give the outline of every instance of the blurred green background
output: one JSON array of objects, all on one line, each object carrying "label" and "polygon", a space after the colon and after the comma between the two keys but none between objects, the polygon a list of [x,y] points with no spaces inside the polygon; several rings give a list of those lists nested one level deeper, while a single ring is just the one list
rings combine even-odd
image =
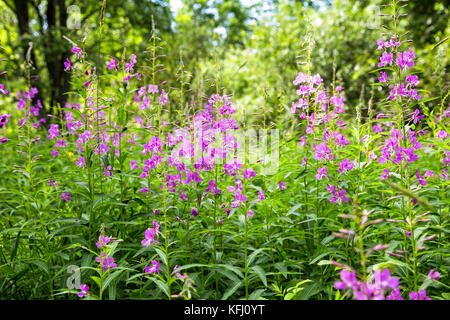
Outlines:
[{"label": "blurred green background", "polygon": [[[364,109],[372,95],[375,105],[386,93],[379,87],[369,85],[377,81],[378,74],[369,72],[376,69],[379,58],[376,42],[383,32],[382,25],[387,23],[386,17],[379,17],[387,0],[330,0],[326,1],[298,0],[270,0],[262,1],[240,0],[171,0],[107,0],[104,24],[101,35],[98,31],[102,1],[86,0],[75,1],[63,0],[0,0],[0,58],[7,59],[0,62],[0,71],[9,71],[0,80],[10,92],[14,93],[26,85],[24,59],[29,43],[33,42],[31,59],[34,66],[32,73],[33,85],[40,90],[40,98],[47,112],[54,112],[57,105],[64,105],[69,97],[63,93],[70,89],[69,74],[63,70],[63,62],[70,54],[71,45],[63,36],[77,42],[86,37],[88,58],[96,64],[98,73],[105,72],[105,62],[108,54],[120,58],[125,47],[127,58],[132,53],[136,54],[140,65],[150,64],[145,59],[152,32],[152,16],[162,45],[160,63],[164,64],[165,71],[158,73],[158,81],[168,80],[170,87],[170,111],[175,115],[180,103],[184,104],[183,109],[201,96],[215,91],[211,87],[212,79],[219,78],[219,86],[234,96],[233,101],[242,116],[244,112],[251,122],[261,122],[263,109],[269,121],[278,121],[280,116],[288,117],[291,103],[295,98],[295,88],[292,82],[296,75],[305,66],[299,63],[309,21],[314,43],[312,54],[312,73],[319,73],[329,85],[335,73],[336,84],[344,87],[347,100],[348,115],[352,116],[358,103]],[[401,20],[400,31],[409,33],[417,58],[416,64],[423,73],[419,75],[425,97],[443,97],[448,89],[449,40],[435,47],[449,35],[449,0],[410,0],[403,10],[409,14]],[[183,100],[178,98],[180,83],[180,56],[183,62],[185,94]],[[5,100],[0,105],[6,111],[13,108],[11,101]]]}]

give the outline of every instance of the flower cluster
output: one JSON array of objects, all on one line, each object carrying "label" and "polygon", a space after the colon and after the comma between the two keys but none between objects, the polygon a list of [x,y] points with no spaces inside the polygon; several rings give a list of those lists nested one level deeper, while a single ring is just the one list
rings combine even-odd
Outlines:
[{"label": "flower cluster", "polygon": [[[299,145],[307,150],[308,145],[311,145],[311,151],[314,158],[317,162],[316,180],[328,179],[330,173],[330,169],[338,165],[337,169],[340,174],[346,174],[354,168],[355,162],[345,158],[339,163],[338,157],[341,153],[339,149],[349,145],[350,141],[347,138],[341,131],[345,126],[342,120],[339,120],[339,116],[345,112],[344,105],[345,98],[341,86],[333,87],[331,95],[322,85],[323,81],[320,75],[309,76],[301,71],[293,82],[294,85],[299,85],[297,93],[300,97],[298,101],[292,103],[291,112],[295,114],[299,108],[301,112],[299,117],[306,120],[306,135],[302,136],[300,140]],[[327,191],[331,193],[330,202],[347,202],[346,190],[338,185],[327,184]],[[308,157],[306,154],[303,158],[302,165],[308,165]]]}]

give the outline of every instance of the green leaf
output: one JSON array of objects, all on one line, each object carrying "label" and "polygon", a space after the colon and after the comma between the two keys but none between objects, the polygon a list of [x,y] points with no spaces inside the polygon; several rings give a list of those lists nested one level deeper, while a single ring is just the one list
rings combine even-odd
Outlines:
[{"label": "green leaf", "polygon": [[46,263],[40,260],[34,260],[30,261],[30,263],[34,264],[43,270],[48,274],[49,273],[48,266]]},{"label": "green leaf", "polygon": [[11,263],[14,259],[17,253],[17,251],[20,239],[20,236],[22,232],[22,231],[23,230],[19,231],[12,245],[11,250],[10,257],[10,261]]},{"label": "green leaf", "polygon": [[153,280],[160,289],[165,293],[167,297],[169,297],[169,293],[167,285],[162,281],[158,279],[153,279]]},{"label": "green leaf", "polygon": [[226,300],[227,299],[236,292],[236,290],[240,288],[242,285],[242,281],[237,281],[239,282],[234,282],[226,291],[222,297],[222,300]]},{"label": "green leaf", "polygon": [[124,270],[116,270],[116,271],[108,275],[108,277],[104,280],[103,285],[102,291],[105,291],[114,279],[118,277],[122,272]]},{"label": "green leaf", "polygon": [[266,288],[267,286],[267,281],[266,274],[264,270],[261,266],[257,265],[255,266],[254,266],[250,269],[252,270],[256,273],[263,283]]},{"label": "green leaf", "polygon": [[101,287],[101,279],[99,277],[95,276],[91,276],[91,279],[94,280],[94,281],[97,285],[100,289]]},{"label": "green leaf", "polygon": [[266,250],[266,248],[260,248],[258,249],[253,252],[248,256],[248,260],[247,265],[250,267],[257,255],[264,250]]}]

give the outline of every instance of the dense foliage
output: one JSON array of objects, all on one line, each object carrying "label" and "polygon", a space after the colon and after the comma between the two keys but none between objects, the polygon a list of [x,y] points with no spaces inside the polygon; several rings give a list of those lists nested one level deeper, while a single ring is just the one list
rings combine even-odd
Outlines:
[{"label": "dense foliage", "polygon": [[[436,27],[437,42],[423,40],[422,50],[416,50],[405,28],[406,1],[392,0],[380,7],[382,31],[364,27],[364,20],[375,12],[351,1],[337,1],[326,10],[307,3],[276,2],[276,10],[246,38],[250,13],[240,7],[238,1],[216,2],[218,17],[208,17],[207,2],[187,1],[177,17],[180,39],[170,26],[150,20],[150,38],[132,51],[122,45],[114,16],[136,2],[113,3],[109,12],[107,0],[102,3],[97,24],[81,37],[64,38],[67,54],[61,60],[66,98],[45,107],[42,82],[34,77],[38,60],[34,45],[17,38],[25,53],[18,60],[26,75],[22,78],[11,69],[11,61],[2,61],[0,81],[0,299],[303,299],[412,300],[449,299],[449,124],[450,115],[445,56],[447,26]],[[210,55],[196,56],[196,50],[210,40],[215,49]],[[224,25],[230,30],[225,37],[214,38],[210,30]],[[443,59],[429,64],[426,56],[439,52]],[[188,15],[190,10],[205,21],[198,26]],[[350,24],[346,18],[353,14],[360,23]],[[317,23],[325,15],[333,16],[335,20]],[[333,30],[333,37],[321,32],[320,28]],[[141,21],[138,13],[126,19]],[[236,19],[227,20],[231,11]],[[206,42],[195,41],[197,35]]]}]

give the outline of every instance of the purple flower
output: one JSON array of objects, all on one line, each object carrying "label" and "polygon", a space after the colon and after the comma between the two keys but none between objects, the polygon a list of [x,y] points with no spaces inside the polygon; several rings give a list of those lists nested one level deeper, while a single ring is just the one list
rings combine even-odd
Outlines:
[{"label": "purple flower", "polygon": [[103,252],[102,251],[101,256],[96,257],[96,261],[100,263],[100,265],[102,268],[103,272],[105,272],[110,269],[112,268],[116,268],[117,266],[118,265],[114,262],[114,258],[106,256],[105,252]]},{"label": "purple flower", "polygon": [[264,193],[262,189],[260,189],[258,193],[258,197],[260,201],[264,201],[265,199]]},{"label": "purple flower", "polygon": [[417,86],[419,83],[419,81],[417,75],[407,75],[406,77],[406,81],[413,86]]},{"label": "purple flower", "polygon": [[156,236],[159,232],[159,226],[155,219],[153,222],[153,228],[147,228],[144,233],[145,237],[146,238],[141,241],[142,246],[147,247],[151,244],[156,244],[157,242],[155,239]]},{"label": "purple flower", "polygon": [[[147,92],[150,93],[159,93],[159,90],[157,85],[155,85],[149,84]],[[145,90],[145,87],[144,88]]]},{"label": "purple flower", "polygon": [[322,168],[318,168],[317,172],[318,172],[315,177],[316,177],[317,180],[322,180],[322,178],[327,178],[327,167],[325,166]]},{"label": "purple flower", "polygon": [[97,248],[101,249],[104,245],[106,245],[110,242],[111,238],[112,237],[104,236],[100,235],[99,238],[98,242],[96,244]]},{"label": "purple flower", "polygon": [[252,210],[248,210],[247,215],[247,219],[249,219],[253,217],[254,216],[254,212]]},{"label": "purple flower", "polygon": [[88,295],[89,288],[90,287],[85,284],[81,284],[80,287],[81,292],[78,293],[78,295],[81,299],[82,298],[86,295]]},{"label": "purple flower", "polygon": [[48,183],[45,185],[50,186],[58,187],[56,186],[58,186],[57,182],[52,180],[52,178],[49,178]]},{"label": "purple flower", "polygon": [[4,128],[5,126],[8,122],[8,118],[12,116],[9,114],[3,114],[5,115],[0,115],[0,129]]},{"label": "purple flower", "polygon": [[378,65],[379,68],[384,67],[386,65],[392,65],[393,58],[393,54],[387,52],[385,50],[380,58],[380,63]]},{"label": "purple flower", "polygon": [[410,300],[432,300],[431,298],[427,297],[426,292],[427,291],[423,289],[421,290],[417,291],[419,292],[412,291],[409,296],[410,298]]},{"label": "purple flower", "polygon": [[192,208],[191,211],[192,216],[194,216],[194,217],[198,215],[198,211],[194,208]]},{"label": "purple flower", "polygon": [[438,271],[434,271],[434,269],[429,270],[428,279],[439,280],[440,274]]},{"label": "purple flower", "polygon": [[423,186],[427,185],[428,182],[425,180],[423,178],[420,174],[420,171],[418,170],[416,170],[416,176],[420,184]]},{"label": "purple flower", "polygon": [[419,115],[419,109],[416,109],[414,114],[413,114],[412,118],[414,122],[414,124],[418,124],[416,123],[420,122],[420,120],[424,118],[424,115]]},{"label": "purple flower", "polygon": [[387,179],[389,176],[389,169],[387,168],[385,169],[383,169],[384,174],[381,175],[382,180],[383,179]]},{"label": "purple flower", "polygon": [[388,80],[387,75],[385,72],[381,71],[380,74],[381,72],[381,77],[378,77],[379,82],[383,83],[387,83]]},{"label": "purple flower", "polygon": [[159,98],[158,97],[158,102],[162,105],[166,105],[168,101],[168,96],[163,88],[161,91],[161,94]]},{"label": "purple flower", "polygon": [[136,61],[136,56],[135,54],[131,54],[129,62],[125,64],[125,70],[126,72],[130,72],[132,68],[133,68],[137,60]]},{"label": "purple flower", "polygon": [[72,48],[71,52],[78,55],[81,60],[82,56],[82,49],[78,47],[76,47],[76,46]]},{"label": "purple flower", "polygon": [[79,158],[78,156],[78,160],[75,161],[75,165],[79,166],[80,167],[85,167],[86,165],[85,161],[85,157],[80,156]]},{"label": "purple flower", "polygon": [[378,44],[377,50],[382,50],[384,47],[384,43],[383,39],[378,39],[377,42],[377,46]]},{"label": "purple flower", "polygon": [[333,194],[333,196],[330,200],[330,202],[334,203],[336,202],[340,203],[341,201],[347,203],[348,201],[348,197],[346,197],[346,190],[344,189],[339,190],[336,186],[331,185],[327,185],[326,190],[327,188],[327,191]]},{"label": "purple flower", "polygon": [[66,72],[70,70],[71,66],[71,62],[70,62],[69,58],[66,58],[66,61],[64,63],[64,71],[66,71]]},{"label": "purple flower", "polygon": [[210,180],[209,185],[209,186],[206,190],[205,188],[205,192],[211,192],[213,195],[221,193],[220,192],[220,191],[217,187],[214,181],[215,180]]},{"label": "purple flower", "polygon": [[397,65],[403,70],[406,67],[410,68],[414,66],[414,61],[415,55],[414,51],[410,48],[408,48],[408,51],[400,52],[398,52],[398,56],[396,60]]},{"label": "purple flower", "polygon": [[49,140],[53,139],[55,137],[59,137],[59,133],[58,124],[50,124],[50,129],[48,131],[49,134],[48,137]]},{"label": "purple flower", "polygon": [[286,184],[282,181],[281,180],[278,184],[278,188],[281,190],[285,190],[286,188]]},{"label": "purple flower", "polygon": [[152,266],[147,266],[145,269],[145,273],[158,273],[159,275],[159,266],[160,262],[159,260],[157,261],[152,260],[151,262]]},{"label": "purple flower", "polygon": [[346,173],[348,171],[352,170],[354,166],[354,162],[350,162],[346,157],[342,162],[339,163],[339,167],[338,171],[342,173]]},{"label": "purple flower", "polygon": [[67,202],[71,200],[71,196],[69,196],[68,192],[64,192],[66,193],[61,194],[61,198]]},{"label": "purple flower", "polygon": [[117,69],[118,65],[117,66],[117,61],[115,59],[111,59],[109,62],[108,64],[107,62],[107,68],[111,70],[112,69]]},{"label": "purple flower", "polygon": [[256,176],[256,175],[255,171],[251,168],[247,168],[249,169],[244,169],[243,174],[244,179],[249,180],[254,177]]},{"label": "purple flower", "polygon": [[315,151],[315,159],[318,160],[327,160],[331,159],[331,149],[325,144],[327,143],[321,143],[321,144],[313,146]]},{"label": "purple flower", "polygon": [[5,96],[8,92],[8,91],[4,89],[4,85],[2,84],[0,84],[0,93],[4,94]]},{"label": "purple flower", "polygon": [[444,130],[439,130],[436,135],[436,138],[441,139],[446,138],[448,135],[446,131]]},{"label": "purple flower", "polygon": [[391,291],[390,296],[389,294],[386,298],[386,300],[404,300],[401,296],[400,291],[400,287],[397,288]]},{"label": "purple flower", "polygon": [[398,286],[399,282],[399,279],[391,276],[389,269],[385,269],[381,271],[379,270],[375,270],[374,273],[374,284],[373,284],[377,289],[386,291],[386,290],[390,289],[394,289]]},{"label": "purple flower", "polygon": [[187,275],[180,275],[180,271],[179,268],[182,268],[178,265],[175,265],[173,269],[174,273],[174,276],[177,278],[181,279],[185,279]]},{"label": "purple flower", "polygon": [[335,288],[341,290],[347,289],[356,290],[358,287],[358,282],[356,278],[356,271],[351,271],[343,270],[340,272],[340,276],[342,281],[336,281],[334,284]]}]

